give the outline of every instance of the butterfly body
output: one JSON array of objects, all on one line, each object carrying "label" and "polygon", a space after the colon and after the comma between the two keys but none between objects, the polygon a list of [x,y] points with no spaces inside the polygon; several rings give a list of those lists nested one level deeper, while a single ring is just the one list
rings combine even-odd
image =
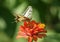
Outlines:
[{"label": "butterfly body", "polygon": [[26,21],[30,21],[30,19],[26,17],[20,15],[15,18],[16,22]]}]

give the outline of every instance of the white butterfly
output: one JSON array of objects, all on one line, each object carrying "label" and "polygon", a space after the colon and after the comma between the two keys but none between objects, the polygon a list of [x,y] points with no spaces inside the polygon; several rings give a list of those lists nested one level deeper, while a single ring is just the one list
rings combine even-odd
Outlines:
[{"label": "white butterfly", "polygon": [[28,6],[24,13],[22,14],[24,15],[17,15],[16,13],[16,19],[15,17],[16,22],[26,21],[30,21],[32,17],[32,6]]}]

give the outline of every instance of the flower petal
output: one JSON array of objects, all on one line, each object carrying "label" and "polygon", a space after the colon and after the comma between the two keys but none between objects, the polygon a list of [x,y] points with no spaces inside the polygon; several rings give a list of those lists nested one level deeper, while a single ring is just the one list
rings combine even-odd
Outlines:
[{"label": "flower petal", "polygon": [[41,38],[46,36],[46,34],[38,34],[38,37]]},{"label": "flower petal", "polygon": [[24,26],[26,27],[27,26],[29,22],[25,21],[24,22]]},{"label": "flower petal", "polygon": [[36,41],[37,41],[37,35],[33,35],[33,40]]},{"label": "flower petal", "polygon": [[28,37],[25,32],[23,32],[19,31],[17,37],[18,38],[24,37],[24,38]]},{"label": "flower petal", "polygon": [[41,33],[44,32],[42,33],[47,33],[47,31],[43,29],[42,29],[37,30]]},{"label": "flower petal", "polygon": [[32,37],[28,37],[28,42],[32,42],[33,40],[33,38]]},{"label": "flower petal", "polygon": [[20,26],[19,31],[21,31],[25,32],[25,27],[24,26]]}]

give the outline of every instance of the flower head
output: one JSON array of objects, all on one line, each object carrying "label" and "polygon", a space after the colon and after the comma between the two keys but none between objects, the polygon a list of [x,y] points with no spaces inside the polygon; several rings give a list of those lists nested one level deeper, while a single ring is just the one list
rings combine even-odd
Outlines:
[{"label": "flower head", "polygon": [[47,35],[44,33],[48,32],[45,30],[45,24],[34,22],[36,21],[25,21],[23,26],[20,26],[18,33],[17,38],[24,37],[24,38],[28,38],[28,42],[32,42],[33,39],[35,42],[37,42],[37,39],[40,38],[45,37]]}]

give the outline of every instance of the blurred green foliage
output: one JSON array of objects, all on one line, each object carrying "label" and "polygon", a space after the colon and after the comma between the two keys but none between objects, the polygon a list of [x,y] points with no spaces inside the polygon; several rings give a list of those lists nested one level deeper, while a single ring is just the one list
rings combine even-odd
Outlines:
[{"label": "blurred green foliage", "polygon": [[27,42],[27,39],[21,38],[17,40],[16,37],[18,30],[19,26],[22,25],[23,22],[15,23],[14,20],[15,22],[14,17],[15,19],[14,15],[15,13],[20,14],[22,14],[26,8],[27,6],[31,5],[33,8],[32,16],[32,20],[34,20],[38,22],[41,22],[46,24],[46,26],[47,34],[46,32],[47,36],[46,37],[42,39],[38,39],[38,42],[60,42],[60,0],[0,0],[0,42]]}]

